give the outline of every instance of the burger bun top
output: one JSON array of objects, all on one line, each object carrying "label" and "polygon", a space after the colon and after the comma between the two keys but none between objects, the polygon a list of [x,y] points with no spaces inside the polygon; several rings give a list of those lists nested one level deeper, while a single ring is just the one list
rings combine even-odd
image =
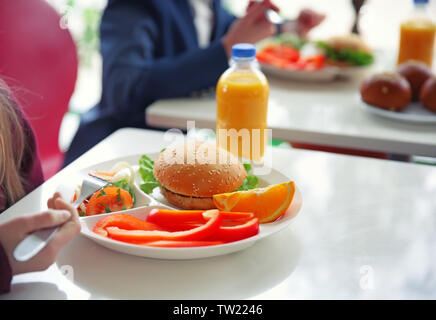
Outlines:
[{"label": "burger bun top", "polygon": [[201,142],[190,142],[167,148],[160,153],[154,164],[153,174],[163,187],[175,193],[188,196],[199,197],[209,197],[221,193],[232,192],[242,185],[247,175],[245,168],[237,158],[225,150],[213,144]]}]

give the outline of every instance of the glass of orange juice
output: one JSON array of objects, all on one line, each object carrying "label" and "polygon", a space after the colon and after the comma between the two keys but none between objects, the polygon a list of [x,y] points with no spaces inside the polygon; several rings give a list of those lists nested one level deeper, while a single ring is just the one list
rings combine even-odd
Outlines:
[{"label": "glass of orange juice", "polygon": [[255,57],[256,51],[254,45],[250,44],[237,44],[232,47],[231,67],[223,73],[218,82],[216,90],[217,113],[216,128],[217,144],[240,158],[248,159],[260,162],[264,155],[267,139],[267,115],[268,107],[269,87],[267,79],[259,69],[257,61]]}]

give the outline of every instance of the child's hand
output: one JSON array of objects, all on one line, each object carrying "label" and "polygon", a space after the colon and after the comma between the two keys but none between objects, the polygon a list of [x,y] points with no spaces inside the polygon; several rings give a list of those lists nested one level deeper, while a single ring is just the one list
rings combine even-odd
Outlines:
[{"label": "child's hand", "polygon": [[300,36],[305,37],[309,31],[320,24],[327,17],[323,14],[322,14],[310,9],[305,9],[301,10],[297,19],[297,32]]},{"label": "child's hand", "polygon": [[275,25],[268,21],[265,17],[265,13],[268,9],[279,10],[268,0],[260,2],[250,2],[247,12],[245,16],[233,22],[228,31],[222,40],[226,53],[229,58],[231,57],[231,49],[234,44],[241,43],[255,43],[263,39],[274,35],[276,31]]},{"label": "child's hand", "polygon": [[[7,254],[13,275],[28,272],[44,270],[54,263],[61,248],[80,232],[80,223],[78,217],[77,210],[68,203],[62,199],[59,193],[55,193],[53,197],[48,200],[48,207],[49,209],[40,213],[22,216],[12,219],[0,225],[0,241]],[[24,262],[19,262],[14,259],[12,254],[16,246],[29,234],[39,229],[61,225],[59,229],[44,249],[41,250],[36,256],[29,260]]]}]

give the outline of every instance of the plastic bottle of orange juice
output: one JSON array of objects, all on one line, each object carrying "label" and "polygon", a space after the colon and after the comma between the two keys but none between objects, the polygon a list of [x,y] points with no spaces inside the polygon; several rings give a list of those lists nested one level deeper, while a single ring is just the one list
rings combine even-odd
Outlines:
[{"label": "plastic bottle of orange juice", "polygon": [[216,90],[217,110],[216,132],[218,145],[239,157],[256,161],[261,161],[263,157],[267,139],[267,113],[268,107],[269,87],[267,79],[259,69],[257,61],[255,56],[256,52],[254,45],[250,44],[237,44],[232,47],[231,67],[223,73],[218,82]]},{"label": "plastic bottle of orange juice", "polygon": [[414,11],[408,19],[401,24],[400,35],[400,42],[398,58],[398,65],[408,60],[416,60],[424,62],[429,66],[432,66],[434,51],[434,44],[436,29],[436,25],[428,9],[428,0],[414,0]]}]

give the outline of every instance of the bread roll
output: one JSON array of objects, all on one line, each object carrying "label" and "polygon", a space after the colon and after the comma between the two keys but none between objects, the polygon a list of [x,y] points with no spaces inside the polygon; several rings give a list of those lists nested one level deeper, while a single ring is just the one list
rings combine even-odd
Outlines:
[{"label": "bread roll", "polygon": [[413,60],[409,60],[399,65],[397,70],[399,74],[406,78],[409,83],[411,87],[412,95],[412,101],[419,101],[420,96],[421,88],[425,81],[433,75],[431,70],[425,63],[418,61]]},{"label": "bread roll", "polygon": [[362,84],[360,90],[362,100],[371,105],[388,110],[395,111],[400,111],[407,107],[411,100],[411,88],[409,82],[404,77],[397,73],[393,72],[384,72],[382,73],[375,74],[365,79]]},{"label": "bread roll", "polygon": [[436,112],[436,77],[432,76],[434,77],[429,78],[423,85],[421,90],[420,97],[421,102],[424,107],[433,112]]}]

